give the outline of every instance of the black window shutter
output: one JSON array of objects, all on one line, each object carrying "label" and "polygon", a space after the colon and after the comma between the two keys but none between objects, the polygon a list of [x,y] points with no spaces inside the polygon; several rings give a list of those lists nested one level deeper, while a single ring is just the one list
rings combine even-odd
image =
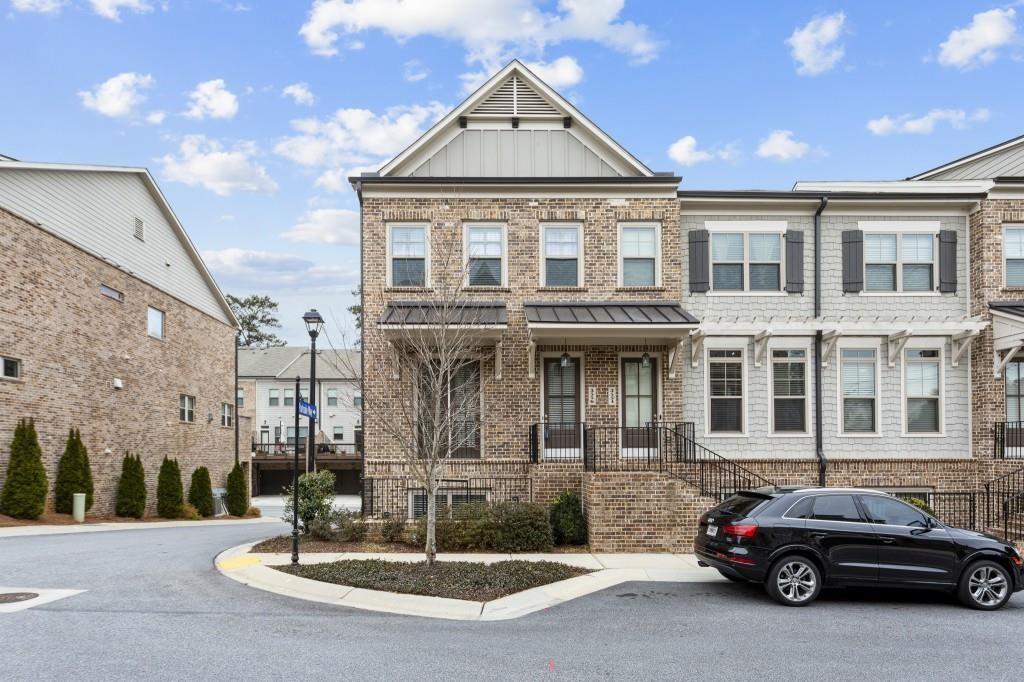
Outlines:
[{"label": "black window shutter", "polygon": [[945,293],[955,293],[957,289],[957,232],[950,230],[941,230],[939,234],[939,291]]},{"label": "black window shutter", "polygon": [[705,229],[695,229],[688,232],[689,260],[689,286],[691,293],[703,293],[708,291],[710,287],[709,262],[710,258],[709,249],[709,231]]},{"label": "black window shutter", "polygon": [[843,292],[859,292],[863,290],[864,269],[863,250],[863,232],[859,230],[848,230],[842,232],[842,258]]},{"label": "black window shutter", "polygon": [[789,230],[785,233],[786,251],[786,292],[791,293],[802,293],[804,289],[804,232],[797,230]]}]

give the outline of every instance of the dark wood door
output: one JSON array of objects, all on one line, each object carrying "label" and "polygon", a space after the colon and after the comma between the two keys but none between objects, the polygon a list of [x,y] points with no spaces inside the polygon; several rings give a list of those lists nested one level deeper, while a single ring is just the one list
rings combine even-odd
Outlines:
[{"label": "dark wood door", "polygon": [[646,364],[641,358],[623,358],[621,370],[622,378],[621,395],[622,445],[623,449],[649,448],[657,448],[656,430],[652,428],[658,413],[657,360],[651,357]]},{"label": "dark wood door", "polygon": [[568,456],[578,456],[581,435],[580,414],[580,358],[568,358],[564,367],[561,358],[545,358],[544,363],[544,444],[545,458],[556,458],[561,455]]}]

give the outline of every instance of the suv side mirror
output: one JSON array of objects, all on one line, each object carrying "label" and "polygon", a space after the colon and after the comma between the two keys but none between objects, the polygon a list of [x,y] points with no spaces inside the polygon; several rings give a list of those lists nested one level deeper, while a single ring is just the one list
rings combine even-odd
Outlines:
[{"label": "suv side mirror", "polygon": [[939,521],[930,516],[926,516],[926,526],[928,529],[932,529],[940,527]]}]

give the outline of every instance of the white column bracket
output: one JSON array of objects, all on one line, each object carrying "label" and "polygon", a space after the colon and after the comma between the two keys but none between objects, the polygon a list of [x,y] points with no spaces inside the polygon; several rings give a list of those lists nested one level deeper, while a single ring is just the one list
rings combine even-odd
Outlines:
[{"label": "white column bracket", "polygon": [[822,353],[822,366],[827,368],[829,364],[829,360],[836,346],[837,342],[841,335],[841,330],[832,330],[827,332],[823,333],[822,338],[823,342]]},{"label": "white column bracket", "polygon": [[912,335],[912,330],[906,330],[891,334],[887,337],[888,350],[888,367],[892,368],[896,366],[896,362]]},{"label": "white column bracket", "polygon": [[400,380],[400,364],[398,351],[394,343],[388,340],[387,344],[390,357],[391,355],[392,373],[392,380]]},{"label": "white column bracket", "polygon": [[690,336],[691,346],[690,350],[691,358],[691,366],[696,369],[698,366],[700,356],[703,350],[705,335],[700,329],[690,331]]},{"label": "white column bracket", "polygon": [[676,371],[678,359],[682,352],[682,341],[678,341],[669,351],[668,358],[668,379],[676,379]]},{"label": "white column bracket", "polygon": [[531,337],[528,342],[528,378],[532,380],[536,378],[536,343]]},{"label": "white column bracket", "polygon": [[760,368],[765,355],[768,341],[772,335],[772,329],[767,329],[755,335],[753,339],[754,353],[754,366]]},{"label": "white column bracket", "polygon": [[952,348],[951,367],[958,367],[960,358],[968,351],[973,342],[980,334],[980,330],[969,330],[951,336],[951,344]]},{"label": "white column bracket", "polygon": [[503,364],[503,342],[498,340],[495,344],[494,373],[494,378],[498,381],[502,380]]},{"label": "white column bracket", "polygon": [[1024,346],[1024,340],[1019,340],[1014,346],[1005,350],[1005,354],[1001,356],[999,350],[993,350],[993,374],[994,378],[1001,378],[1004,370],[1006,366],[1012,359]]}]

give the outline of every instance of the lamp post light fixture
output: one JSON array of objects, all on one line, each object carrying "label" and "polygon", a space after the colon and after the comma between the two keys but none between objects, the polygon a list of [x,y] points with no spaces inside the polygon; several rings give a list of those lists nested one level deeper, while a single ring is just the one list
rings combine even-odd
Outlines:
[{"label": "lamp post light fixture", "polygon": [[[299,561],[299,541],[298,518],[299,497],[298,484],[299,454],[300,450],[299,437],[299,419],[298,402],[296,399],[294,410],[294,418],[295,440],[293,446],[293,451],[292,502],[293,506],[292,523],[292,552],[291,561],[293,565],[297,565]],[[295,390],[297,396],[300,389],[301,376],[295,376]]]},{"label": "lamp post light fixture", "polygon": [[[316,309],[312,309],[302,316],[308,333],[311,339],[310,366],[309,402],[315,408],[316,402],[316,340],[324,325],[324,320]],[[307,460],[307,471],[312,472],[316,470],[315,449],[316,419],[310,415],[307,438],[308,451]],[[299,434],[296,432],[297,439]]]}]

